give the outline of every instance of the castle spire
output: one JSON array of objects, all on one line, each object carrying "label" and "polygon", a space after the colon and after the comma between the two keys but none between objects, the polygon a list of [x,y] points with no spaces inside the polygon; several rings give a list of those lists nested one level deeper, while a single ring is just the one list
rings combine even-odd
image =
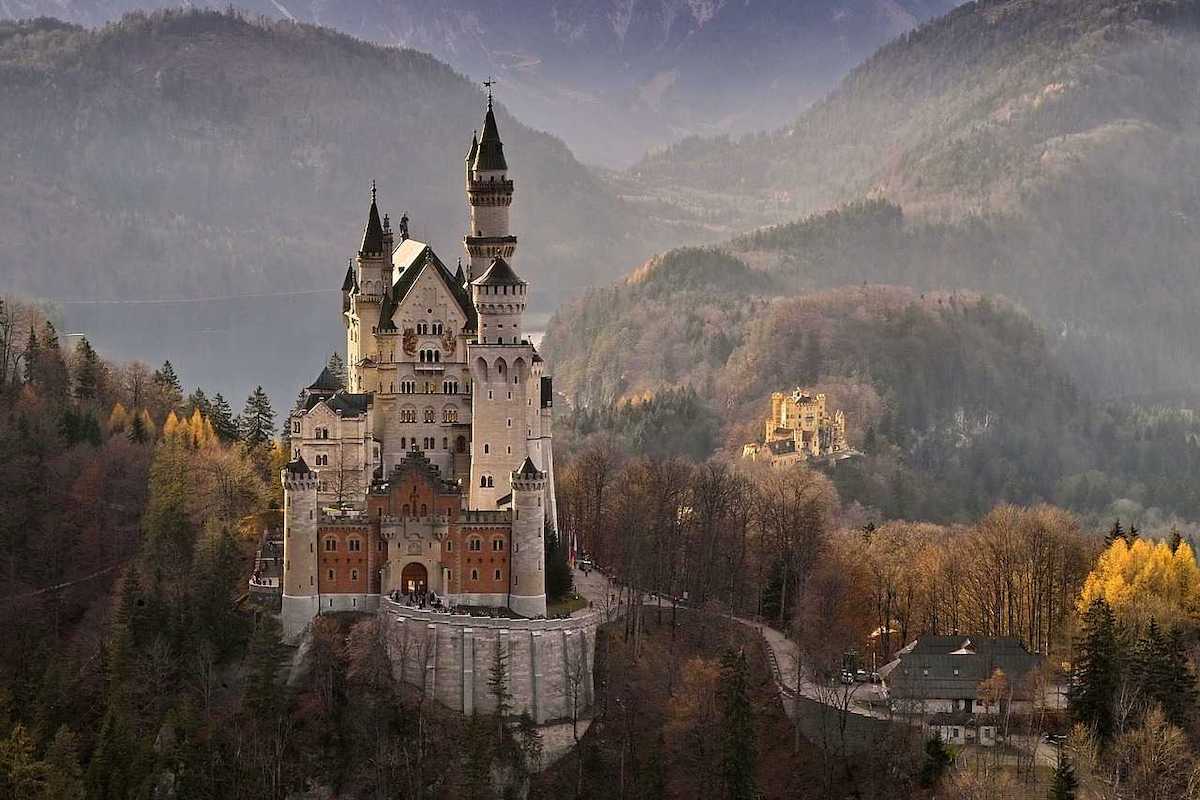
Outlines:
[{"label": "castle spire", "polygon": [[383,228],[377,206],[376,199],[376,183],[372,179],[371,192],[371,203],[369,209],[368,220],[364,230],[364,234],[360,251],[360,255],[375,254],[381,254],[384,249],[384,240]]},{"label": "castle spire", "polygon": [[474,171],[507,171],[507,167],[493,109],[493,101],[491,89],[492,81],[484,82],[488,87],[488,103],[485,115],[482,135],[479,138],[477,151],[473,166]]}]

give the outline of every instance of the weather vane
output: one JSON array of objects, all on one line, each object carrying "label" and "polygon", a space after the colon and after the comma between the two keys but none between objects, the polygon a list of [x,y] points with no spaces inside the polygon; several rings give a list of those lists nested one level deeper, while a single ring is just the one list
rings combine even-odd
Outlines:
[{"label": "weather vane", "polygon": [[496,80],[491,76],[481,84],[488,90],[488,96],[489,104],[491,104],[493,97],[493,91],[492,87],[496,84]]}]

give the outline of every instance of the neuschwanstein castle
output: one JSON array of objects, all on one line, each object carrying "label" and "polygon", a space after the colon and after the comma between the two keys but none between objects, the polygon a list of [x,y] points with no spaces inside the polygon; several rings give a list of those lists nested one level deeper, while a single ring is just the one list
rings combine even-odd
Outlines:
[{"label": "neuschwanstein castle", "polygon": [[470,225],[464,240],[467,259],[452,272],[428,244],[410,238],[405,216],[396,227],[378,211],[374,185],[362,242],[343,279],[341,308],[346,332],[347,387],[327,370],[307,389],[287,422],[292,458],[283,471],[285,507],[282,612],[285,635],[295,636],[320,612],[378,609],[382,595],[436,596],[447,604],[505,607],[528,619],[546,615],[544,531],[557,527],[551,446],[552,388],[540,355],[521,330],[529,286],[511,266],[518,242],[508,226],[514,189],[489,97],[481,135],[472,137],[465,170]]}]

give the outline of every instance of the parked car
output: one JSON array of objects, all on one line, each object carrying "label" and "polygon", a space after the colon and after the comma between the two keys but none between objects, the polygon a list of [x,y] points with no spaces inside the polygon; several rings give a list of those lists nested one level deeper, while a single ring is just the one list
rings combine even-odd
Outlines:
[{"label": "parked car", "polygon": [[855,681],[855,676],[851,671],[847,670],[843,670],[841,674],[841,683],[844,685],[852,685]]},{"label": "parked car", "polygon": [[858,669],[854,674],[854,681],[857,683],[866,683],[869,679],[869,675],[867,671],[863,669]]}]

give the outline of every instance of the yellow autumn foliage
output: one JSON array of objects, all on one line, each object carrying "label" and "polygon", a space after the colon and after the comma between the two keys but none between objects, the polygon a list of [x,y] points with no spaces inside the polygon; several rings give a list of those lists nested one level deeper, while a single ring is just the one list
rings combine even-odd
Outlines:
[{"label": "yellow autumn foliage", "polygon": [[1141,624],[1152,618],[1168,626],[1200,617],[1200,568],[1188,543],[1181,543],[1173,553],[1168,542],[1138,539],[1130,546],[1122,539],[1118,539],[1102,553],[1086,579],[1078,603],[1078,608],[1082,613],[1097,597],[1106,600],[1118,618],[1125,622]]}]

